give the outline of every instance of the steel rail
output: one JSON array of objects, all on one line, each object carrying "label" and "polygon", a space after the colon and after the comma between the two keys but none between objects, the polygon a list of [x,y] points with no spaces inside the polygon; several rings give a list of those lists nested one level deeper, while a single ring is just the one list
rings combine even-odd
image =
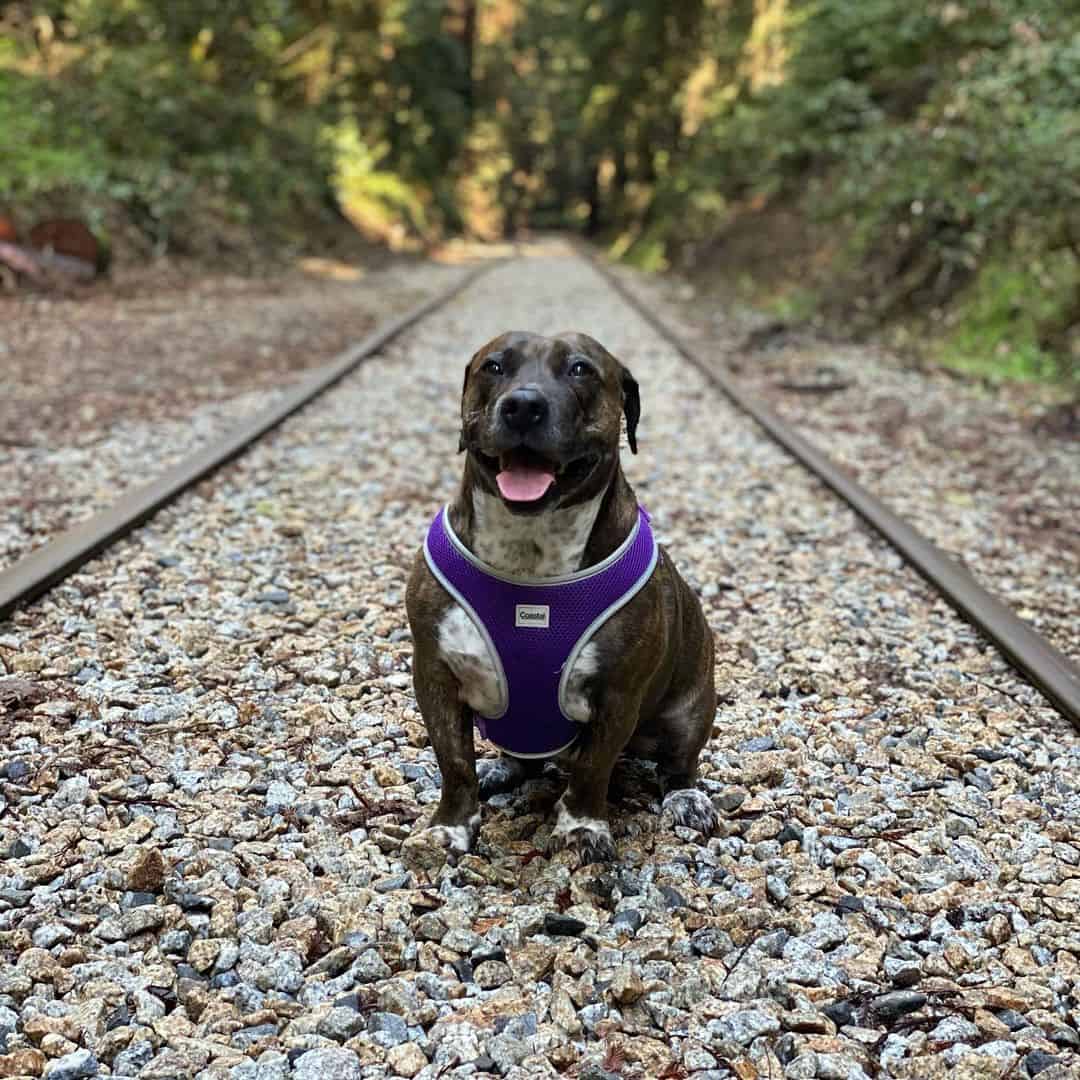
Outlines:
[{"label": "steel rail", "polygon": [[243,452],[246,448],[356,369],[362,362],[428,314],[452,300],[479,277],[504,260],[495,260],[463,274],[453,285],[376,330],[326,364],[308,373],[274,402],[146,484],[121,496],[114,505],[64,532],[0,572],[0,622],[8,618],[19,605],[31,601],[87,563],[115,541],[127,535],[193,485]]},{"label": "steel rail", "polygon": [[586,250],[583,254],[623,300],[738,407],[747,413],[778,443],[866,520],[968,621],[999,648],[1009,661],[1048,698],[1060,713],[1080,729],[1080,669],[1007,606],[977,582],[968,570],[912,527],[846,473],[838,465],[785,423],[778,414],[747,391],[722,366],[707,359],[645,304],[593,253]]}]

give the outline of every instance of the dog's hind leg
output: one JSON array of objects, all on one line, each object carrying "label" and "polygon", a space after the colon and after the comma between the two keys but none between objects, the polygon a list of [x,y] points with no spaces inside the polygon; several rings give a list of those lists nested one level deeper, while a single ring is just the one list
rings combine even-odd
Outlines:
[{"label": "dog's hind leg", "polygon": [[486,799],[492,796],[514,790],[524,782],[541,775],[545,762],[541,759],[524,759],[501,753],[497,758],[480,759],[477,763],[477,771],[480,799]]},{"label": "dog's hind leg", "polygon": [[662,812],[670,816],[675,825],[691,828],[707,836],[715,830],[718,820],[717,813],[708,795],[695,786],[699,756],[711,732],[715,711],[715,693],[711,677],[663,713],[666,737],[663,741],[658,763],[663,789]]}]

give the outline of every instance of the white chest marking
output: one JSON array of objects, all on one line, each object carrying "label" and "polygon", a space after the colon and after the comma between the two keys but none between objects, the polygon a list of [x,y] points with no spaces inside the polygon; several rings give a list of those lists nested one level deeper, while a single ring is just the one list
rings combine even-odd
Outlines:
[{"label": "white chest marking", "polygon": [[566,684],[562,706],[565,713],[571,720],[581,724],[587,724],[591,718],[591,708],[585,692],[585,682],[597,672],[597,650],[594,642],[590,641],[582,649],[575,660]]},{"label": "white chest marking", "polygon": [[461,606],[455,603],[446,613],[438,627],[439,653],[459,681],[461,700],[482,716],[495,716],[501,711],[502,695],[497,672],[486,644],[471,618]]},{"label": "white chest marking", "polygon": [[586,546],[600,508],[602,493],[590,501],[567,509],[556,509],[537,515],[515,515],[508,510],[500,498],[473,489],[474,523],[472,549],[477,557],[503,573],[519,576],[538,577],[565,575],[580,569]]}]

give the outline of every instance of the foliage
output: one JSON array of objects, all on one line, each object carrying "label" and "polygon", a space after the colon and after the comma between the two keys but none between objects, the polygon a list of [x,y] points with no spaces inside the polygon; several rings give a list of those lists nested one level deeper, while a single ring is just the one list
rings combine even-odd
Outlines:
[{"label": "foliage", "polygon": [[940,356],[1027,373],[1080,374],[1080,7],[1048,0],[600,0],[0,0],[0,203],[15,210],[48,206],[91,216],[117,204],[157,247],[211,249],[240,230],[281,238],[336,207],[361,228],[397,245],[427,243],[458,229],[489,237],[528,228],[571,227],[606,240],[615,254],[644,266],[721,264],[729,235],[782,209],[824,237],[810,269],[772,244],[790,280],[773,297],[792,318],[819,306],[862,329],[921,321],[940,337]]},{"label": "foliage", "polygon": [[[426,65],[440,65],[448,48],[412,19],[422,5],[411,4],[409,20],[396,21],[380,0],[186,0],[182,5],[163,0],[69,0],[0,8],[0,120],[15,149],[0,159],[0,199],[12,206],[42,205],[90,215],[103,203],[116,200],[159,248],[183,249],[208,231],[224,240],[230,225],[249,224],[260,234],[279,238],[336,201],[335,180],[341,180],[346,196],[401,211],[411,229],[426,220],[420,204],[447,179],[444,157],[464,131],[452,136],[447,92],[434,92],[413,104],[409,81]],[[389,151],[394,159],[392,171],[373,165]]]},{"label": "foliage", "polygon": [[[1008,304],[1027,304],[1029,328],[1016,352],[987,348],[984,360],[1005,370],[1080,375],[1077,357],[1048,345],[1055,326],[1080,323],[1080,217],[1080,12],[1049,0],[974,0],[913,6],[898,0],[815,0],[795,7],[783,30],[788,58],[784,80],[755,90],[745,82],[715,113],[689,164],[696,186],[720,175],[728,209],[753,200],[795,200],[809,216],[831,224],[844,237],[835,294],[859,299],[862,322],[892,321],[954,305],[968,353],[997,320],[988,314],[987,299],[1027,284],[1035,291],[1009,295]],[[1050,277],[1029,268],[1052,260],[1063,269]]]},{"label": "foliage", "polygon": [[982,269],[957,303],[953,327],[940,338],[933,351],[938,359],[960,369],[1017,378],[1047,378],[1062,374],[1061,357],[1055,355],[1044,329],[1060,325],[1068,315],[1069,300],[1080,283],[1080,268],[1070,252],[1057,252],[1051,255],[1013,262],[991,261]]},{"label": "foliage", "polygon": [[0,199],[13,202],[29,198],[68,184],[93,190],[101,187],[107,170],[104,147],[93,131],[60,119],[67,115],[66,101],[42,95],[37,81],[12,72],[0,70],[0,129],[4,134],[4,156],[0,176]]}]

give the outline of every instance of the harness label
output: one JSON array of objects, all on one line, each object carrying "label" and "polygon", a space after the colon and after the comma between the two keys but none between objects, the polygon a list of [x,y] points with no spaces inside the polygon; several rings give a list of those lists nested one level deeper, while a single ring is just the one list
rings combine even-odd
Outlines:
[{"label": "harness label", "polygon": [[540,605],[518,604],[515,607],[515,628],[525,627],[532,628],[549,628],[549,605]]}]

